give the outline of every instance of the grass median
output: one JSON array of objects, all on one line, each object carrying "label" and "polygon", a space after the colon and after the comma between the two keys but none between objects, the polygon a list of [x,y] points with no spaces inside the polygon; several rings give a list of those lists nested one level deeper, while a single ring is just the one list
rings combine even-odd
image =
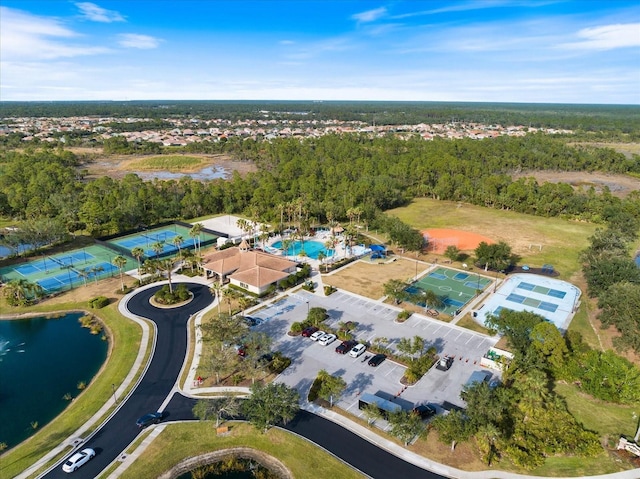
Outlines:
[{"label": "grass median", "polygon": [[121,475],[121,479],[146,479],[156,478],[176,465],[184,459],[218,450],[241,446],[257,449],[278,459],[288,468],[296,479],[309,479],[335,477],[343,479],[362,478],[361,474],[311,443],[282,429],[272,428],[265,434],[260,433],[247,423],[226,423],[230,428],[229,434],[217,436],[214,422],[195,422],[193,423],[169,424],[148,447],[143,455],[139,458]]}]

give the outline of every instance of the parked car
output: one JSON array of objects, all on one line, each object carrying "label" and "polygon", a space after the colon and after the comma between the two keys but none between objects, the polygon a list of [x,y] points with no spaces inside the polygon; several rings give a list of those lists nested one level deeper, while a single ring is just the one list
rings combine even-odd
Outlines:
[{"label": "parked car", "polygon": [[323,332],[325,331],[319,330],[310,335],[310,339],[314,341],[317,341],[327,333]]},{"label": "parked car", "polygon": [[422,405],[415,406],[412,410],[412,412],[420,416],[421,419],[426,419],[436,414],[436,412],[434,408],[428,405],[424,404]]},{"label": "parked car", "polygon": [[146,414],[141,417],[136,421],[136,425],[140,428],[144,428],[152,424],[156,424],[160,422],[163,416],[162,412],[155,412]]},{"label": "parked car", "polygon": [[344,341],[339,345],[335,348],[336,353],[343,354],[350,352],[353,347],[357,344],[357,341],[353,340],[347,340],[345,341]]},{"label": "parked car", "polygon": [[318,340],[318,343],[324,346],[325,346],[332,343],[337,338],[335,334],[329,333],[328,333],[324,335]]},{"label": "parked car", "polygon": [[354,346],[348,353],[350,357],[356,358],[363,354],[366,349],[366,345],[361,343],[359,343]]},{"label": "parked car", "polygon": [[388,357],[384,354],[376,354],[368,361],[368,365],[373,367],[377,367]]},{"label": "parked car", "polygon": [[86,463],[96,455],[95,451],[90,448],[86,448],[74,454],[63,464],[62,468],[64,472],[69,473],[73,472]]},{"label": "parked car", "polygon": [[244,316],[242,318],[243,320],[249,327],[253,327],[261,323],[260,322],[257,318],[256,318],[249,316]]},{"label": "parked car", "polygon": [[301,336],[302,335],[304,337],[309,337],[314,333],[320,330],[319,329],[319,328],[314,326],[310,326],[302,330]]},{"label": "parked car", "polygon": [[450,356],[444,356],[439,359],[439,360],[436,365],[436,369],[444,371],[446,371],[450,369],[454,362],[454,358]]}]

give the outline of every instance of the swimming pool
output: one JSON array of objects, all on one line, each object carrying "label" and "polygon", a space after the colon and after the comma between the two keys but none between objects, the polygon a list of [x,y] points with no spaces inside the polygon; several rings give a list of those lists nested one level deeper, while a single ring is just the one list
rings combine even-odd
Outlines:
[{"label": "swimming pool", "polygon": [[[322,252],[326,258],[332,257],[334,253],[333,251],[325,249],[324,244],[317,241],[304,241],[304,246],[302,246],[302,241],[296,240],[291,243],[288,249],[284,254],[288,256],[295,256],[299,255],[301,250],[304,250],[307,256],[313,259],[318,259],[318,254]],[[282,241],[277,241],[271,245],[273,248],[282,249]]]}]

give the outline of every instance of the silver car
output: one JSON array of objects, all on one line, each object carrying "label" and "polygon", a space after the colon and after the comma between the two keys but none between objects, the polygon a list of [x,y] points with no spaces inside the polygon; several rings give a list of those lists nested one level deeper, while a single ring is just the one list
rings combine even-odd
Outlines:
[{"label": "silver car", "polygon": [[331,333],[330,333],[323,335],[318,341],[319,344],[325,346],[331,343],[336,340],[337,336]]},{"label": "silver car", "polygon": [[348,354],[352,357],[355,358],[359,357],[367,349],[365,344],[359,343],[350,350]]},{"label": "silver car", "polygon": [[315,332],[310,336],[310,340],[317,341],[327,333],[323,332],[325,331],[319,330]]}]

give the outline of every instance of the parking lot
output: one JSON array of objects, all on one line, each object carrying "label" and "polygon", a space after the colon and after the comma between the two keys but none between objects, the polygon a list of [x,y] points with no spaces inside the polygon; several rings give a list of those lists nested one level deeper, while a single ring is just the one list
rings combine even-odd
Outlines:
[{"label": "parking lot", "polygon": [[[453,406],[465,406],[460,396],[461,389],[473,371],[484,369],[479,366],[481,357],[498,340],[472,331],[423,316],[414,314],[404,323],[395,323],[399,309],[386,304],[341,291],[326,297],[300,291],[250,315],[264,320],[255,330],[268,333],[274,340],[274,349],[292,358],[292,365],[277,379],[306,394],[320,369],[324,369],[333,375],[342,377],[348,386],[336,404],[341,408],[359,416],[358,397],[364,392],[374,393],[409,409],[416,404],[429,403],[440,412]],[[292,337],[287,335],[292,322],[305,320],[309,309],[315,307],[326,308],[329,318],[325,323],[329,327],[337,328],[339,322],[353,321],[358,324],[353,333],[359,342],[372,342],[377,336],[389,339],[388,347],[393,349],[400,339],[419,336],[425,339],[427,347],[434,346],[439,355],[450,355],[456,357],[453,365],[449,371],[440,371],[433,368],[415,385],[406,388],[400,383],[405,367],[386,359],[379,367],[370,367],[365,359],[371,354],[367,351],[357,359],[336,353],[334,348],[341,343],[339,339],[325,347],[303,336]]]}]

